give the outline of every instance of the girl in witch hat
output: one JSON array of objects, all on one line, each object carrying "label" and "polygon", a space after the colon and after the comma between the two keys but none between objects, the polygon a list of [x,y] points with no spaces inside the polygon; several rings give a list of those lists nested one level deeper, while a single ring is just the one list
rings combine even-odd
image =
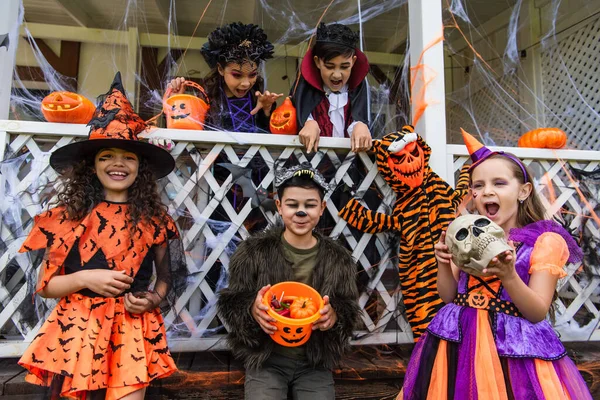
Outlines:
[{"label": "girl in witch hat", "polygon": [[[155,180],[165,176],[174,169],[174,160],[167,151],[138,139],[138,135],[146,126],[126,99],[119,72],[90,124],[89,139],[58,148],[50,157],[50,164],[60,175],[61,184],[55,207],[35,217],[34,225],[20,251],[45,250],[45,258],[40,268],[36,292],[43,297],[60,299],[19,361],[29,372],[27,382],[51,387],[55,396],[85,399],[89,393],[108,399],[142,399],[150,380],[170,375],[177,369],[168,349],[164,324],[159,306],[163,300],[173,300],[176,292],[182,290],[186,270],[178,230],[159,197]],[[156,272],[155,284],[150,285],[154,265]]]},{"label": "girl in witch hat", "polygon": [[[261,28],[254,24],[246,24],[236,22],[219,27],[209,34],[208,41],[200,50],[211,70],[204,80],[204,86],[210,100],[210,109],[207,116],[205,126],[211,129],[238,132],[269,133],[269,120],[277,98],[284,95],[263,91],[264,82],[259,72],[261,62],[272,57],[274,48]],[[182,93],[185,89],[183,85],[185,78],[179,77],[170,81],[169,86],[176,92]]]},{"label": "girl in witch hat", "polygon": [[[443,300],[447,303],[435,316],[413,351],[399,399],[493,399],[497,400],[520,399],[592,399],[586,384],[546,317],[551,307],[558,279],[566,276],[565,263],[580,261],[582,257],[581,249],[566,230],[556,222],[545,219],[543,207],[534,189],[531,173],[517,156],[500,151],[493,152],[463,130],[463,136],[473,162],[470,168],[470,184],[473,201],[478,212],[501,227],[514,250],[506,251],[494,257],[483,271],[483,276],[474,276],[454,265],[443,233],[440,240],[435,246],[435,253],[438,263],[438,289]],[[477,227],[484,229],[487,220],[482,220]]]}]

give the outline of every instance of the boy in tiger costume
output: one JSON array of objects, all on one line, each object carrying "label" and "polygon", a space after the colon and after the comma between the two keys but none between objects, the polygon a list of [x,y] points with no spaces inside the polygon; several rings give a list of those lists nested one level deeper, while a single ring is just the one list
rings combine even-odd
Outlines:
[{"label": "boy in tiger costume", "polygon": [[448,225],[453,220],[458,206],[468,192],[468,174],[466,169],[462,170],[455,189],[453,189],[430,168],[428,163],[431,153],[431,149],[424,140],[415,133],[412,126],[407,125],[399,132],[390,133],[379,140],[374,140],[373,145],[379,172],[396,194],[397,198],[391,215],[383,214],[367,209],[361,205],[358,199],[352,198],[338,214],[352,226],[363,232],[370,233],[378,233],[386,231],[396,231],[400,237],[400,250],[398,256],[400,281],[406,313],[415,341],[423,334],[428,324],[443,304],[437,292],[437,264],[434,254],[434,245]]}]

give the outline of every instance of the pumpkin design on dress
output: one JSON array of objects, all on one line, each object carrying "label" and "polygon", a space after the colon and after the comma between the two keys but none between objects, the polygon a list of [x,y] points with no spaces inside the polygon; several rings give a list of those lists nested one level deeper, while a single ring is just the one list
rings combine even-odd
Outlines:
[{"label": "pumpkin design on dress", "polygon": [[297,117],[296,110],[291,101],[290,97],[287,97],[281,105],[272,112],[270,120],[270,132],[276,134],[284,134],[295,135],[298,133],[297,124]]},{"label": "pumpkin design on dress", "polygon": [[363,232],[376,233],[387,231],[396,232],[400,238],[400,248],[398,254],[398,264],[400,281],[405,309],[415,340],[419,338],[443,303],[437,292],[437,263],[434,253],[434,246],[455,216],[455,212],[468,191],[468,166],[462,169],[455,189],[452,188],[431,169],[428,163],[431,153],[431,149],[422,138],[415,133],[412,126],[407,125],[399,132],[390,133],[381,139],[372,141],[379,172],[397,196],[391,215],[383,214],[365,208],[358,199],[352,199],[340,210],[339,215],[352,226]]},{"label": "pumpkin design on dress", "polygon": [[539,148],[560,149],[566,146],[567,140],[566,132],[558,128],[538,128],[525,133],[520,138],[518,142],[518,147],[535,148]]},{"label": "pumpkin design on dress", "polygon": [[75,93],[64,91],[52,92],[43,99],[41,105],[41,111],[48,122],[69,123],[87,124],[93,116],[95,109],[94,104],[85,97]]}]

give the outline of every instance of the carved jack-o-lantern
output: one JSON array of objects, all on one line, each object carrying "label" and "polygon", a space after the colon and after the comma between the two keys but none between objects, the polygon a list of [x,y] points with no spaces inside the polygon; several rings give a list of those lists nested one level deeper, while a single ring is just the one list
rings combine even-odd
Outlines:
[{"label": "carved jack-o-lantern", "polygon": [[393,174],[394,173],[398,180],[413,188],[420,186],[423,181],[425,165],[425,158],[423,150],[417,141],[418,137],[416,133],[412,132],[406,134],[393,142],[388,147],[388,165]]},{"label": "carved jack-o-lantern", "polygon": [[186,129],[203,130],[206,113],[209,109],[208,98],[203,88],[199,85],[192,81],[185,81],[183,85],[193,87],[198,90],[203,95],[206,100],[187,94],[181,94],[171,95],[172,91],[171,88],[167,88],[163,101],[163,110],[166,116],[167,124],[167,128],[174,129]]},{"label": "carved jack-o-lantern", "polygon": [[272,112],[270,120],[270,132],[276,134],[288,134],[293,135],[297,134],[297,117],[296,110],[288,96],[283,103]]},{"label": "carved jack-o-lantern", "polygon": [[468,303],[470,307],[480,309],[484,309],[488,306],[489,302],[489,298],[485,293],[479,292],[471,292],[469,295],[468,299]]},{"label": "carved jack-o-lantern", "polygon": [[91,119],[95,110],[94,104],[86,98],[78,94],[64,91],[60,91],[51,93],[42,100],[41,111],[48,122],[71,123],[80,123],[87,124]]}]

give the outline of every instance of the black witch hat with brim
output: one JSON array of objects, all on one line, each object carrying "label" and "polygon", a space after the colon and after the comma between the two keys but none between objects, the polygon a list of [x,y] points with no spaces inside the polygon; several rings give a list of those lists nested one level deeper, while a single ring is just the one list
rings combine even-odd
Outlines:
[{"label": "black witch hat with brim", "polygon": [[50,158],[50,164],[58,173],[62,173],[65,169],[85,159],[93,157],[101,150],[107,148],[117,148],[130,151],[145,159],[157,179],[161,178],[169,174],[175,168],[175,161],[168,151],[152,144],[138,139],[138,134],[146,128],[146,123],[136,114],[127,98],[122,84],[120,71],[115,77],[111,86],[103,101],[96,110],[92,119],[88,124],[90,128],[88,139],[69,144],[54,151]]}]

